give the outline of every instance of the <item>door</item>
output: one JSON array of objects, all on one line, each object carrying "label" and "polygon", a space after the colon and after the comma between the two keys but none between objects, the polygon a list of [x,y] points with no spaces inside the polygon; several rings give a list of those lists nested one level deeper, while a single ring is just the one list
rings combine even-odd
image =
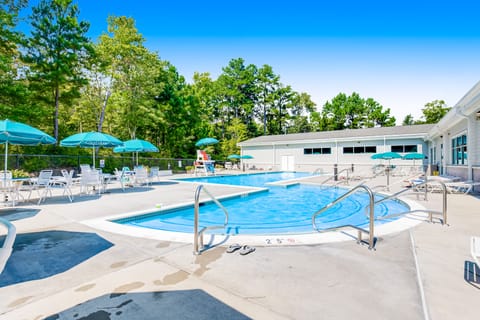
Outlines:
[{"label": "door", "polygon": [[284,171],[294,171],[295,165],[295,163],[294,156],[290,155],[286,156],[282,156],[281,159],[281,170]]}]

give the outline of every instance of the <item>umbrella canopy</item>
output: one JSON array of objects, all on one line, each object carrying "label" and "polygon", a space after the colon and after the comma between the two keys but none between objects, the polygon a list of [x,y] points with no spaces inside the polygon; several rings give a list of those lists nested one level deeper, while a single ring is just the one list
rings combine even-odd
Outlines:
[{"label": "umbrella canopy", "polygon": [[122,145],[123,143],[122,141],[110,135],[104,133],[98,132],[87,132],[85,133],[81,133],[75,134],[64,139],[60,141],[60,146],[69,147],[77,147],[75,146],[84,147],[92,147],[93,151],[93,166],[95,166],[95,147],[114,147]]},{"label": "umbrella canopy", "polygon": [[6,173],[8,165],[8,144],[19,145],[25,145],[30,146],[42,144],[53,144],[57,141],[53,137],[40,130],[30,126],[22,123],[16,122],[7,119],[0,121],[0,144],[5,143],[5,169],[4,180],[6,177]]},{"label": "umbrella canopy", "polygon": [[234,154],[227,156],[228,159],[239,159],[241,158],[240,155]]},{"label": "umbrella canopy", "polygon": [[378,153],[371,156],[372,159],[380,159],[384,160],[399,159],[403,157],[398,153],[394,152],[385,152],[383,153]]},{"label": "umbrella canopy", "polygon": [[123,145],[114,148],[113,151],[116,153],[135,152],[136,154],[136,163],[138,166],[138,153],[141,152],[159,152],[159,150],[156,146],[149,142],[144,140],[138,139],[132,139],[134,140],[129,140],[124,142]]},{"label": "umbrella canopy", "polygon": [[241,158],[239,159],[253,159],[254,157],[250,155],[243,155],[239,157]]},{"label": "umbrella canopy", "polygon": [[207,138],[203,138],[197,141],[195,145],[197,147],[201,147],[216,144],[219,142],[217,139],[208,137]]},{"label": "umbrella canopy", "polygon": [[424,159],[427,157],[424,154],[415,152],[411,152],[413,153],[409,153],[403,156],[402,158],[406,160],[413,160]]},{"label": "umbrella canopy", "polygon": [[115,147],[113,150],[115,153],[134,152],[159,152],[159,150],[156,146],[149,142],[144,140],[138,139],[132,139],[134,140],[130,140],[123,142],[123,145]]}]

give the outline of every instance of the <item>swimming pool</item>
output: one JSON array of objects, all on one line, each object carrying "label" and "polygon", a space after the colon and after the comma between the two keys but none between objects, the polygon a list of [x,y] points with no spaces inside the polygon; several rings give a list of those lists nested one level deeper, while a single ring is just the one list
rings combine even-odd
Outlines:
[{"label": "swimming pool", "polygon": [[[290,172],[275,173],[216,177],[192,178],[186,181],[198,183],[232,184],[245,186],[266,187],[265,191],[247,195],[234,197],[220,202],[227,208],[229,215],[229,220],[227,228],[218,232],[233,235],[256,235],[301,234],[313,232],[311,220],[312,214],[349,190],[342,188],[328,188],[304,184],[297,184],[287,188],[267,185],[272,182],[310,176],[308,173]],[[182,208],[152,212],[142,215],[119,219],[114,222],[126,225],[158,230],[187,233],[193,233],[194,206],[190,205]],[[367,226],[369,221],[365,209],[369,202],[368,195],[363,192],[358,192],[332,207],[316,218],[316,222],[320,229],[344,225]],[[213,203],[205,203],[200,208],[200,227],[215,225],[222,225],[224,221],[223,211]],[[394,213],[404,212],[409,210],[408,206],[402,202],[396,201],[386,201],[375,207],[375,216],[379,217]],[[376,223],[381,224],[392,220],[383,220]]]}]

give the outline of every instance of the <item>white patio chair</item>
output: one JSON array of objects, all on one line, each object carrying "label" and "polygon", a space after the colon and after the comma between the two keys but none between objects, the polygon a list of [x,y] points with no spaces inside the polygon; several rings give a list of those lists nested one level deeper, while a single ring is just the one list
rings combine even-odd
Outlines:
[{"label": "white patio chair", "polygon": [[141,186],[141,185],[145,185],[148,186],[149,184],[149,179],[147,170],[143,167],[136,167],[135,169],[134,180],[135,184]]},{"label": "white patio chair", "polygon": [[91,170],[89,171],[85,171],[82,175],[81,179],[80,180],[80,193],[83,193],[88,194],[89,192],[89,188],[92,187],[92,190],[94,194],[96,190],[100,195],[103,187],[103,183],[101,173],[99,170]]},{"label": "white patio chair", "polygon": [[151,167],[150,170],[148,177],[149,177],[150,181],[151,181],[155,176],[158,182],[160,179],[159,171],[159,167]]},{"label": "white patio chair", "polygon": [[73,202],[73,194],[71,188],[73,184],[73,178],[74,170],[66,171],[68,170],[62,169],[61,171],[62,175],[61,179],[54,180],[54,185],[57,185],[63,188],[63,195],[67,196],[70,202]]},{"label": "white patio chair", "polygon": [[36,190],[38,194],[39,198],[38,204],[41,204],[41,202],[45,201],[45,200],[49,193],[51,197],[52,195],[51,187],[52,185],[52,180],[53,170],[41,170],[37,179],[34,179],[32,184],[31,189],[29,196],[29,199],[33,190]]},{"label": "white patio chair", "polygon": [[470,181],[456,182],[446,183],[447,191],[451,193],[463,194],[467,194],[473,191],[474,187],[479,186],[480,186],[480,182],[476,182],[469,180]]},{"label": "white patio chair", "polygon": [[0,170],[0,189],[3,196],[3,200],[5,203],[10,202],[12,203],[12,206],[15,206],[18,199],[20,195],[19,192],[19,184],[13,181],[12,178],[12,172],[7,170],[8,171]]}]

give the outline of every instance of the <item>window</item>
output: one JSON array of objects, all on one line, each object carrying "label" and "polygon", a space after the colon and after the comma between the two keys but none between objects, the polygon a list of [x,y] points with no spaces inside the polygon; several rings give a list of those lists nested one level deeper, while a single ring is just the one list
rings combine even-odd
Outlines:
[{"label": "window", "polygon": [[467,158],[467,137],[466,135],[462,135],[452,139],[452,164],[457,165],[464,165],[468,164]]},{"label": "window", "polygon": [[343,149],[343,153],[346,154],[351,154],[370,153],[376,153],[376,146],[359,146],[357,147],[344,147]]},{"label": "window", "polygon": [[331,149],[330,147],[327,147],[323,148],[304,148],[304,155],[312,155],[327,154],[331,154]]},{"label": "window", "polygon": [[394,152],[400,153],[417,152],[418,148],[417,149],[417,145],[392,145],[391,147],[391,151]]}]

